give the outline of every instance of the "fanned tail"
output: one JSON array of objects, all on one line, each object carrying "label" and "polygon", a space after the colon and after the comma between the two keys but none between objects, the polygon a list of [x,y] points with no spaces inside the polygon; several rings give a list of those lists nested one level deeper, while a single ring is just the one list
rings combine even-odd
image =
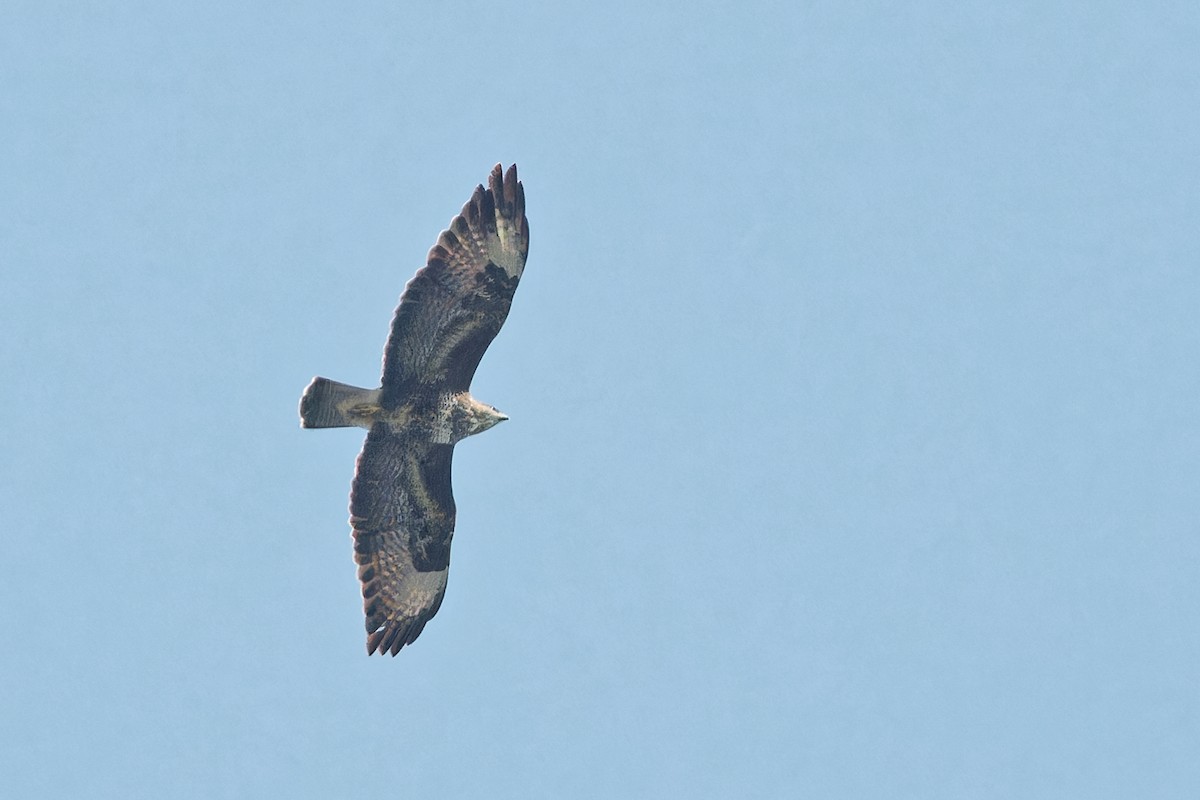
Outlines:
[{"label": "fanned tail", "polygon": [[378,400],[379,390],[369,390],[316,376],[305,390],[301,398],[299,410],[302,428],[325,428],[367,426],[378,411]]}]

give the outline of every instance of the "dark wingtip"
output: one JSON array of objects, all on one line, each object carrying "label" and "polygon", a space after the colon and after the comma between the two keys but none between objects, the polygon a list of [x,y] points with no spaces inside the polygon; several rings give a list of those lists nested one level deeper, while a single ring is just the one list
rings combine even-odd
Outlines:
[{"label": "dark wingtip", "polygon": [[[385,625],[368,635],[366,644],[368,656],[373,655],[377,652],[381,655],[385,655],[391,649],[396,637],[396,627]],[[396,653],[392,652],[393,657]]]},{"label": "dark wingtip", "polygon": [[489,192],[493,196],[495,208],[506,218],[521,221],[520,226],[523,234],[527,233],[525,218],[525,202],[523,186],[518,178],[517,165],[513,163],[505,172],[501,163],[497,163],[493,168],[488,180]]},{"label": "dark wingtip", "polygon": [[368,635],[366,644],[368,656],[377,652],[381,655],[391,654],[394,658],[405,645],[412,644],[423,630],[425,621],[419,618],[404,620],[390,620]]}]

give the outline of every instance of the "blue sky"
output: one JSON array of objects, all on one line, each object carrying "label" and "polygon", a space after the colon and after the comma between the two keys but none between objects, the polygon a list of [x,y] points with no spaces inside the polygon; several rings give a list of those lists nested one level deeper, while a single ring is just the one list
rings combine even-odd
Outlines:
[{"label": "blue sky", "polygon": [[[9,3],[0,12],[0,308],[4,312],[0,537],[0,789],[9,797],[334,797],[356,792],[438,797],[1194,798],[1200,790],[1200,583],[1200,321],[1200,14],[1193,3],[800,3],[292,4]],[[360,431],[301,431],[295,404],[313,374],[374,386],[392,308],[438,234],[496,161],[519,163],[531,222],[531,256],[508,323],[484,359],[472,389],[513,420],[459,446],[454,464],[459,517],[446,603],[418,641],[395,659],[367,659],[345,507]]]}]

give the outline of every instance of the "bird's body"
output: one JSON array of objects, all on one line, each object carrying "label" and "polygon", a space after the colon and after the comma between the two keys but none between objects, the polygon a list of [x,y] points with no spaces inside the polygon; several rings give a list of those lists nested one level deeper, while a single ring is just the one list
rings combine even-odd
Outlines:
[{"label": "bird's body", "polygon": [[338,419],[346,420],[345,425],[307,424],[303,427],[341,427],[350,425],[371,430],[378,424],[393,434],[410,434],[432,443],[453,445],[470,435],[477,434],[508,417],[495,409],[478,401],[467,392],[443,392],[408,399],[389,409],[380,403],[381,389],[367,390],[316,377],[306,390],[302,398],[301,419],[307,423],[316,418],[316,408],[331,409]]},{"label": "bird's body", "polygon": [[528,246],[528,224],[524,214],[524,193],[513,165],[505,175],[497,164],[485,189],[481,185],[431,250],[425,267],[408,283],[395,314],[384,355],[382,387],[364,389],[318,377],[306,388],[299,407],[303,427],[363,427],[369,431],[357,464],[350,503],[355,555],[364,600],[368,652],[397,652],[415,639],[439,608],[444,595],[456,512],[450,480],[454,444],[508,418],[470,395],[469,385],[484,351],[503,324],[524,267]]}]

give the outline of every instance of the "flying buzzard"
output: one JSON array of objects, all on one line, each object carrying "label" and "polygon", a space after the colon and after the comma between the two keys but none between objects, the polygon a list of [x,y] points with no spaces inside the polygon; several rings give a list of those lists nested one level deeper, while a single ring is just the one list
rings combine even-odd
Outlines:
[{"label": "flying buzzard", "polygon": [[498,163],[490,175],[487,189],[480,185],[431,250],[426,263],[406,285],[395,313],[384,352],[381,388],[368,390],[317,377],[306,387],[300,402],[301,425],[306,428],[363,427],[369,431],[358,459],[350,497],[350,520],[364,603],[368,654],[390,652],[394,657],[404,645],[411,644],[438,610],[444,597],[456,511],[451,488],[451,461],[455,443],[507,419],[503,413],[473,398],[468,389],[481,357],[505,321],[528,254],[528,225],[524,211],[524,193],[514,164],[505,174]]}]

